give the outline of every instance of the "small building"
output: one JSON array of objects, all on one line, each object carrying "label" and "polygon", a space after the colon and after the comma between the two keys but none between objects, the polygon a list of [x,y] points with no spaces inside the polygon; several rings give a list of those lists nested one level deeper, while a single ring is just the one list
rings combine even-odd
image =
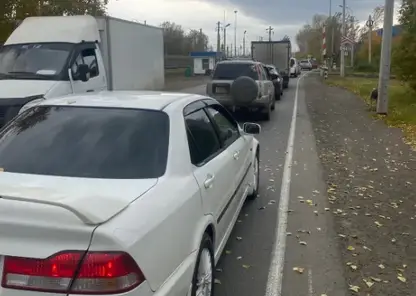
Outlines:
[{"label": "small building", "polygon": [[193,73],[196,75],[206,75],[212,72],[213,71],[217,61],[221,59],[223,55],[222,52],[208,51],[205,51],[201,52],[191,52],[190,55],[193,59]]}]

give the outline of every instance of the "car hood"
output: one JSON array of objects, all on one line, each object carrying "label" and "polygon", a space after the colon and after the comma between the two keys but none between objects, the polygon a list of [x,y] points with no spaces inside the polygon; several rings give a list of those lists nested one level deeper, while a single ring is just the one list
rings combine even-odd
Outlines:
[{"label": "car hood", "polygon": [[4,79],[0,81],[0,99],[5,98],[16,98],[27,97],[35,95],[43,95],[47,93],[57,81],[45,80],[29,80],[23,79],[19,80],[11,79]]},{"label": "car hood", "polygon": [[74,214],[86,224],[93,225],[97,225],[105,222],[124,210],[129,204],[145,193],[157,184],[158,179],[105,179],[83,178],[51,176],[23,174],[0,172],[0,198],[8,200],[13,200],[31,203],[46,204],[66,209]]}]

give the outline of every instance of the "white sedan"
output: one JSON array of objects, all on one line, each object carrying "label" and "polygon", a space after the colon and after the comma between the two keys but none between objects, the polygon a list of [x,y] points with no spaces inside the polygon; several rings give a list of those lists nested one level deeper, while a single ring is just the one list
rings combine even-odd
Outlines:
[{"label": "white sedan", "polygon": [[0,296],[50,296],[66,294],[117,294],[141,296],[162,296],[171,295],[206,296],[213,295],[214,280],[213,271],[246,198],[256,198],[259,184],[259,143],[251,134],[260,133],[260,126],[253,123],[245,123],[242,129],[227,111],[213,99],[198,95],[152,92],[106,92],[48,100],[27,110],[21,114],[0,131],[0,271],[2,277]]}]

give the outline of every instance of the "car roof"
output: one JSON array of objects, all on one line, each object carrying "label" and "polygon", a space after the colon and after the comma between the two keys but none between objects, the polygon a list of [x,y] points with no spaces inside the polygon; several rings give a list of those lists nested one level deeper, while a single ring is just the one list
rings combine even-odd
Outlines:
[{"label": "car roof", "polygon": [[42,102],[37,106],[44,105],[48,106],[52,105],[57,106],[62,106],[69,105],[73,106],[96,107],[121,108],[152,109],[150,110],[161,110],[173,102],[183,99],[192,99],[197,100],[205,97],[194,94],[153,91],[102,91],[104,92],[82,94],[72,95],[59,98],[49,99]]},{"label": "car roof", "polygon": [[260,64],[259,62],[247,59],[248,60],[240,59],[242,60],[235,59],[237,60],[227,60],[221,61],[217,64]]}]

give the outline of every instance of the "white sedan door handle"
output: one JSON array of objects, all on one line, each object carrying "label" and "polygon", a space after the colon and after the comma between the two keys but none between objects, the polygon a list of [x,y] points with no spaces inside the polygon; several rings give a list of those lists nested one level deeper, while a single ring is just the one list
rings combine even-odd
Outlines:
[{"label": "white sedan door handle", "polygon": [[238,160],[240,152],[239,151],[235,151],[233,155],[233,158],[236,160]]},{"label": "white sedan door handle", "polygon": [[204,187],[207,189],[211,188],[213,184],[215,177],[214,175],[208,174],[206,180],[204,182]]}]

